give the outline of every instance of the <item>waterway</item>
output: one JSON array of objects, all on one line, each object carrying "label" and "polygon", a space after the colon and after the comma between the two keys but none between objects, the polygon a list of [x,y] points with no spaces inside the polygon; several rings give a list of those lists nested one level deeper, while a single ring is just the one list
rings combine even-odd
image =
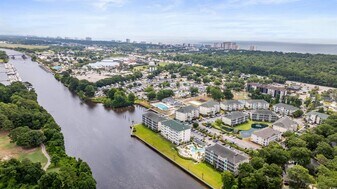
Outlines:
[{"label": "waterway", "polygon": [[[38,102],[54,117],[56,121],[61,127],[64,135],[66,151],[68,155],[83,159],[90,165],[97,183],[99,189],[121,188],[132,189],[180,189],[192,189],[205,188],[201,184],[157,154],[135,138],[130,138],[130,126],[134,120],[135,124],[141,122],[141,116],[145,109],[138,106],[132,109],[119,111],[107,110],[102,105],[88,104],[82,102],[77,96],[73,94],[61,83],[56,80],[53,75],[39,66],[36,62],[32,62],[30,59],[24,60],[18,58],[9,62],[15,66],[23,81],[27,81],[31,83],[35,89],[38,95]],[[9,54],[20,54],[19,52],[8,50],[4,50]]]}]

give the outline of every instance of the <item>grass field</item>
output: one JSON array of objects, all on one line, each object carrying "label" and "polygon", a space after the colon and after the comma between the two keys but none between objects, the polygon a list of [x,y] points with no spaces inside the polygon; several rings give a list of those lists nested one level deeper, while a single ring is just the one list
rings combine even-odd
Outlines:
[{"label": "grass field", "polygon": [[47,46],[30,45],[16,44],[5,44],[1,43],[0,46],[0,47],[7,48],[19,48],[34,49],[45,49],[49,47]]},{"label": "grass field", "polygon": [[248,95],[250,93],[243,91],[237,92],[233,91],[234,98],[232,99],[237,100],[245,100],[250,99]]},{"label": "grass field", "polygon": [[165,66],[171,63],[165,62],[159,62],[159,64],[157,65],[161,66]]},{"label": "grass field", "polygon": [[145,100],[141,100],[137,99],[136,101],[135,99],[135,104],[138,104],[143,106],[147,108],[151,108],[151,104],[147,101]]},{"label": "grass field", "polygon": [[154,132],[142,125],[135,125],[136,131],[134,134],[155,148],[162,153],[167,157],[186,169],[215,188],[221,188],[222,184],[221,173],[217,171],[209,165],[205,163],[195,163],[194,161],[181,158],[178,154],[177,150],[175,150],[174,145],[168,141],[158,134]]},{"label": "grass field", "polygon": [[43,167],[47,162],[47,159],[43,154],[40,147],[38,148],[28,149],[24,149],[20,147],[13,143],[10,143],[10,138],[6,135],[8,135],[8,132],[0,132],[0,160],[5,160],[13,158],[18,158],[16,159],[22,160],[26,158],[32,161],[33,162],[40,162]]},{"label": "grass field", "polygon": [[234,127],[234,129],[241,130],[247,130],[251,129],[251,124],[256,123],[261,123],[270,125],[272,123],[266,122],[261,122],[249,120],[248,122]]},{"label": "grass field", "polygon": [[144,66],[137,66],[133,68],[133,71],[142,71],[148,68],[148,66],[146,65]]}]

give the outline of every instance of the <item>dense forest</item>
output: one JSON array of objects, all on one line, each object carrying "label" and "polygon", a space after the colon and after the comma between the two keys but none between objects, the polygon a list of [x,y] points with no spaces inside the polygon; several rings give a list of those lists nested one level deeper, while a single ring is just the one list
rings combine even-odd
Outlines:
[{"label": "dense forest", "polygon": [[56,172],[45,172],[41,167],[41,163],[33,163],[28,160],[20,161],[16,160],[2,161],[0,164],[0,188],[77,188],[91,189],[96,188],[96,182],[93,177],[89,166],[81,160],[76,160],[75,158],[67,156],[64,145],[64,138],[60,128],[56,123],[51,115],[42,107],[37,102],[37,95],[34,90],[28,90],[20,81],[7,86],[0,84],[0,130],[10,131],[9,136],[12,142],[19,146],[26,148],[30,148],[39,146],[43,143],[46,147],[47,151],[51,157],[51,161],[54,167],[60,170]]},{"label": "dense forest", "polygon": [[337,55],[309,54],[291,53],[251,51],[230,51],[228,52],[216,52],[204,53],[182,54],[170,57],[170,59],[181,61],[191,61],[194,63],[210,67],[219,68],[225,73],[232,71],[238,71],[249,74],[255,74],[267,76],[272,76],[276,78],[284,77],[289,80],[321,85],[335,87],[337,87]]}]

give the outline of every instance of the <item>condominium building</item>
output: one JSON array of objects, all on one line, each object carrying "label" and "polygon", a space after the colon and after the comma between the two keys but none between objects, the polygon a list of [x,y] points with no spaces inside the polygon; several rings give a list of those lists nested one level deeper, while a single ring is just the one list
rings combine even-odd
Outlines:
[{"label": "condominium building", "polygon": [[264,94],[268,94],[275,98],[277,97],[282,98],[287,95],[287,90],[284,88],[286,87],[276,86],[272,84],[268,84],[252,83],[247,83],[247,90],[249,91],[253,90],[257,90]]},{"label": "condominium building", "polygon": [[242,101],[236,100],[228,100],[224,101],[220,103],[220,107],[222,110],[231,111],[235,111],[244,109],[244,103],[240,102]]},{"label": "condominium building", "polygon": [[161,130],[159,128],[159,123],[163,121],[167,120],[167,119],[153,112],[149,112],[142,115],[142,123],[146,126],[152,130],[157,131]]},{"label": "condominium building", "polygon": [[159,127],[161,132],[161,135],[173,143],[178,145],[182,143],[190,141],[191,132],[191,128],[188,126],[178,121],[174,120],[167,120],[159,123]]},{"label": "condominium building", "polygon": [[252,112],[251,113],[251,119],[254,121],[261,121],[274,122],[279,119],[278,118],[278,117],[275,112],[268,110],[256,110]]},{"label": "condominium building", "polygon": [[296,131],[297,131],[298,127],[298,123],[295,121],[291,119],[287,116],[283,117],[278,120],[272,124],[274,130],[276,130],[282,133],[289,131],[293,132]]},{"label": "condominium building", "polygon": [[315,124],[321,124],[322,122],[323,121],[329,117],[329,115],[327,114],[314,111],[312,111],[308,113],[305,116],[305,120],[310,123]]},{"label": "condominium building", "polygon": [[178,109],[175,113],[175,117],[177,120],[185,122],[186,121],[190,121],[199,117],[199,109],[191,105],[183,107],[182,107]]},{"label": "condominium building", "polygon": [[300,109],[294,106],[282,103],[279,103],[273,106],[273,111],[282,115],[291,115],[296,111]]},{"label": "condominium building", "polygon": [[282,133],[278,131],[268,127],[263,129],[255,131],[251,136],[251,141],[261,145],[263,146],[267,146],[270,142],[276,141],[281,139],[281,137]]},{"label": "condominium building", "polygon": [[205,153],[205,161],[213,166],[220,171],[225,171],[227,170],[237,174],[239,165],[245,162],[249,162],[249,156],[240,151],[237,150],[228,146],[224,146],[217,144],[214,145],[206,148]]},{"label": "condominium building", "polygon": [[249,115],[242,112],[236,111],[232,112],[231,112],[227,114],[223,117],[222,116],[222,121],[227,125],[233,126],[238,125],[244,123],[248,121]]},{"label": "condominium building", "polygon": [[245,107],[248,109],[256,110],[259,109],[265,109],[265,110],[269,109],[269,103],[267,101],[263,100],[256,99],[254,100],[245,100]]},{"label": "condominium building", "polygon": [[207,102],[206,102],[201,105],[200,104],[199,110],[200,114],[205,115],[215,115],[215,114],[220,112],[220,106],[219,102],[218,102],[211,100]]}]

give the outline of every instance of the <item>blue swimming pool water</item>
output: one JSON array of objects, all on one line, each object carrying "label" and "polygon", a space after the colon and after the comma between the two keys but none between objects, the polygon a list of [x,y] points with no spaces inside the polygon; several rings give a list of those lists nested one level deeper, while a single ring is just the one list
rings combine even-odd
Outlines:
[{"label": "blue swimming pool water", "polygon": [[191,146],[190,148],[191,152],[195,153],[198,152],[203,152],[206,150],[203,148],[199,148],[199,149],[194,146]]},{"label": "blue swimming pool water", "polygon": [[156,103],[158,104],[154,104],[154,106],[162,110],[168,110],[169,109],[165,104],[161,103]]}]

